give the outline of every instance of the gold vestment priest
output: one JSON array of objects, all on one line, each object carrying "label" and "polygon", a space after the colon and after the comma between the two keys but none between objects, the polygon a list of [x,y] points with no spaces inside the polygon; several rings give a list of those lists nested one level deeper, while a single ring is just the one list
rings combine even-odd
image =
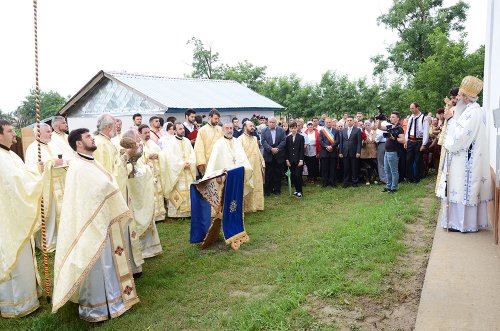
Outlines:
[{"label": "gold vestment priest", "polygon": [[[135,162],[130,160],[127,166],[129,173],[133,171],[133,174],[129,175],[128,181],[129,207],[133,214],[134,222],[131,223],[130,230],[132,232],[131,236],[140,240],[140,248],[142,252],[142,259],[156,256],[162,254],[162,248],[154,218],[155,204],[154,193],[155,195],[155,186],[152,171],[148,165],[142,164],[142,158]],[[132,171],[132,165],[132,161],[134,166]]]},{"label": "gold vestment priest", "polygon": [[138,301],[134,281],[129,263],[129,258],[125,247],[127,238],[125,233],[132,216],[113,176],[104,169],[98,162],[78,153],[71,162],[66,178],[65,194],[63,201],[54,269],[53,313],[54,313],[69,300],[80,303],[79,312],[81,318],[93,322],[101,321],[121,315]]},{"label": "gold vestment priest", "polygon": [[254,212],[258,210],[264,210],[264,202],[263,179],[263,170],[265,166],[265,162],[259,148],[257,140],[255,136],[244,133],[237,139],[240,141],[253,170],[253,183],[254,187],[252,192],[245,196],[244,201],[244,212]]},{"label": "gold vestment priest", "polygon": [[[59,223],[62,204],[66,171],[65,167],[54,167],[54,161],[62,154],[58,147],[51,142],[47,143],[40,143],[41,159],[44,163],[43,182],[43,195],[46,224],[47,251],[52,252],[56,249],[57,235],[57,228]],[[35,139],[27,148],[25,156],[25,163],[32,171],[36,172],[39,170],[38,159],[38,143]],[[35,241],[38,248],[42,249],[42,235],[40,229],[35,236]]]},{"label": "gold vestment priest", "polygon": [[[162,177],[167,175],[167,173],[162,173],[160,169],[159,156],[161,149],[153,140],[149,139],[150,140],[142,141],[141,143],[143,147],[144,157],[144,163],[149,165],[151,167],[155,186],[155,193],[154,197],[155,201],[155,211],[153,216],[155,221],[161,221],[165,219],[166,210],[165,210],[163,193],[162,184]],[[158,159],[153,159],[149,157],[153,154],[158,154]]]},{"label": "gold vestment priest", "polygon": [[196,166],[203,165],[207,166],[213,147],[215,143],[219,138],[223,136],[223,132],[221,127],[217,125],[213,126],[208,123],[199,129],[194,147],[196,158]]},{"label": "gold vestment priest", "polygon": [[63,155],[63,159],[67,161],[71,160],[75,155],[75,153],[71,147],[69,146],[68,139],[68,135],[65,133],[60,133],[54,130],[51,139],[51,144],[57,149],[59,153]]},{"label": "gold vestment priest", "polygon": [[[160,155],[160,164],[162,168],[162,174],[168,174],[162,177],[163,183],[163,193],[168,202],[168,217],[190,217],[191,213],[190,200],[190,185],[196,178],[196,160],[194,151],[190,142],[187,138],[175,136],[167,141]],[[186,163],[189,163],[189,167],[186,167]]]},{"label": "gold vestment priest", "polygon": [[107,171],[112,175],[113,175],[117,183],[124,198],[127,199],[126,189],[127,173],[125,165],[119,154],[118,150],[114,144],[112,143],[110,138],[102,134],[98,134],[94,137],[97,148],[93,155],[95,160],[99,162],[104,168]]},{"label": "gold vestment priest", "polygon": [[36,228],[40,209],[40,200],[42,192],[42,183],[41,176],[37,173],[30,171],[16,154],[0,144],[0,184],[3,188],[0,192],[0,212],[2,216],[0,236],[0,316],[5,317],[19,317],[27,315],[39,307],[34,256],[30,242]]},{"label": "gold vestment priest", "polygon": [[244,194],[245,196],[253,190],[253,183],[252,176],[253,170],[250,164],[240,141],[235,138],[227,138],[224,136],[219,138],[214,145],[210,159],[206,168],[204,179],[218,171],[224,169],[228,170],[242,166],[243,166],[245,171],[244,178]]}]

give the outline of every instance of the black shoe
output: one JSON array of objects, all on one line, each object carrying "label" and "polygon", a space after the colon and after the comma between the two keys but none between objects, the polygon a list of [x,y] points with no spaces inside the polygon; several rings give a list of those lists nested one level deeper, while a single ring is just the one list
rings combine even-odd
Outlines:
[{"label": "black shoe", "polygon": [[323,189],[324,188],[328,186],[327,184],[322,184]]},{"label": "black shoe", "polygon": [[133,276],[134,279],[140,278],[142,276],[142,272],[137,272],[139,273],[134,273]]},{"label": "black shoe", "polygon": [[390,189],[386,187],[387,188],[385,188],[380,192],[387,192],[392,191]]},{"label": "black shoe", "polygon": [[267,197],[269,197],[271,194],[272,193],[266,192],[264,195]]},{"label": "black shoe", "polygon": [[273,194],[276,195],[280,195],[281,193],[281,191],[274,191]]},{"label": "black shoe", "polygon": [[347,184],[343,184],[342,188],[343,186],[343,188],[347,188],[350,186]]},{"label": "black shoe", "polygon": [[461,231],[456,229],[450,228],[448,228],[448,231],[451,232],[461,232]]},{"label": "black shoe", "polygon": [[397,191],[397,189],[395,189],[391,190],[393,189],[389,190],[389,193],[396,193]]},{"label": "black shoe", "polygon": [[360,186],[357,184],[359,183],[355,183],[351,186],[356,187]]}]

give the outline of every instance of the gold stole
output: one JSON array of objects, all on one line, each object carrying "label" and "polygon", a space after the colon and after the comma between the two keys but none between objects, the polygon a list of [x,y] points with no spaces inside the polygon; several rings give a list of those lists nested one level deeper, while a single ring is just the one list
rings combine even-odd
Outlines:
[{"label": "gold stole", "polygon": [[156,220],[157,217],[165,215],[166,211],[164,206],[164,202],[163,191],[160,176],[161,176],[159,163],[159,159],[149,159],[149,154],[155,153],[159,155],[160,151],[156,152],[149,148],[147,140],[142,143],[144,150],[144,154],[145,162],[151,167],[153,175],[155,191],[154,190],[155,202],[155,209],[153,217]]},{"label": "gold stole", "polygon": [[[191,170],[189,169],[183,168],[179,174],[179,178],[176,184],[173,188],[171,193],[169,197],[169,201],[171,202],[175,209],[181,213],[190,212],[190,204],[183,204],[185,201],[190,199],[189,184],[188,189],[180,192],[176,187],[178,182],[182,180],[186,182],[189,180],[187,176],[191,176],[190,181],[194,180],[191,175]],[[188,160],[187,152],[185,146],[184,140],[180,140],[177,142],[180,144],[182,152],[182,160],[185,164]],[[173,139],[179,140],[175,136]]]},{"label": "gold stole", "polygon": [[122,298],[126,307],[128,308],[139,301],[136,290],[132,273],[130,272],[131,268],[129,262],[127,253],[125,247],[126,244],[123,235],[124,227],[128,226],[128,222],[122,222],[115,222],[111,225],[110,234],[110,242],[113,252],[113,259],[117,275],[118,275],[120,287],[122,294]]}]

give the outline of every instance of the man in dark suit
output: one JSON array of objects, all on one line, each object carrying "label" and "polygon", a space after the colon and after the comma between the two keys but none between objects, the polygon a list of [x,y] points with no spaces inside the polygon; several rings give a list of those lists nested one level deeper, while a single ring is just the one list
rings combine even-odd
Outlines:
[{"label": "man in dark suit", "polygon": [[263,129],[261,133],[261,141],[264,151],[263,156],[266,164],[265,175],[265,184],[264,189],[266,197],[272,193],[277,195],[281,193],[281,179],[283,172],[283,166],[285,159],[285,146],[286,134],[283,128],[277,126],[277,122],[274,117],[270,117],[268,121],[269,126]]},{"label": "man in dark suit", "polygon": [[342,130],[340,140],[339,157],[344,159],[343,160],[344,171],[343,186],[345,188],[351,185],[355,187],[358,187],[359,167],[359,161],[362,144],[362,134],[360,129],[354,125],[354,121],[352,116],[348,116],[346,120],[347,127]]},{"label": "man in dark suit", "polygon": [[320,150],[321,170],[322,184],[323,188],[329,186],[336,187],[337,180],[336,171],[338,160],[338,149],[340,142],[340,132],[332,127],[332,120],[329,118],[325,118],[325,127],[319,132]]},{"label": "man in dark suit", "polygon": [[292,175],[295,188],[294,196],[298,198],[302,198],[302,178],[303,168],[304,152],[305,140],[303,136],[298,133],[298,127],[297,122],[293,121],[289,124],[289,128],[292,134],[286,137],[285,153],[286,163],[287,167],[290,167],[290,171]]}]

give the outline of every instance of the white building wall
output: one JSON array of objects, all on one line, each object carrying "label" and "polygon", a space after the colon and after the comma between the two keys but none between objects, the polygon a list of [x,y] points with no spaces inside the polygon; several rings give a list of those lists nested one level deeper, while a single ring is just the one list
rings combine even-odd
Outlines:
[{"label": "white building wall", "polygon": [[[487,36],[485,48],[485,62],[484,81],[483,104],[486,114],[487,127],[489,136],[490,164],[496,174],[498,170],[497,163],[497,151],[499,147],[497,140],[497,130],[493,124],[493,117],[492,110],[500,107],[500,1],[494,0],[489,0],[488,7],[488,15]],[[497,176],[497,186],[498,184],[499,176]]]}]

